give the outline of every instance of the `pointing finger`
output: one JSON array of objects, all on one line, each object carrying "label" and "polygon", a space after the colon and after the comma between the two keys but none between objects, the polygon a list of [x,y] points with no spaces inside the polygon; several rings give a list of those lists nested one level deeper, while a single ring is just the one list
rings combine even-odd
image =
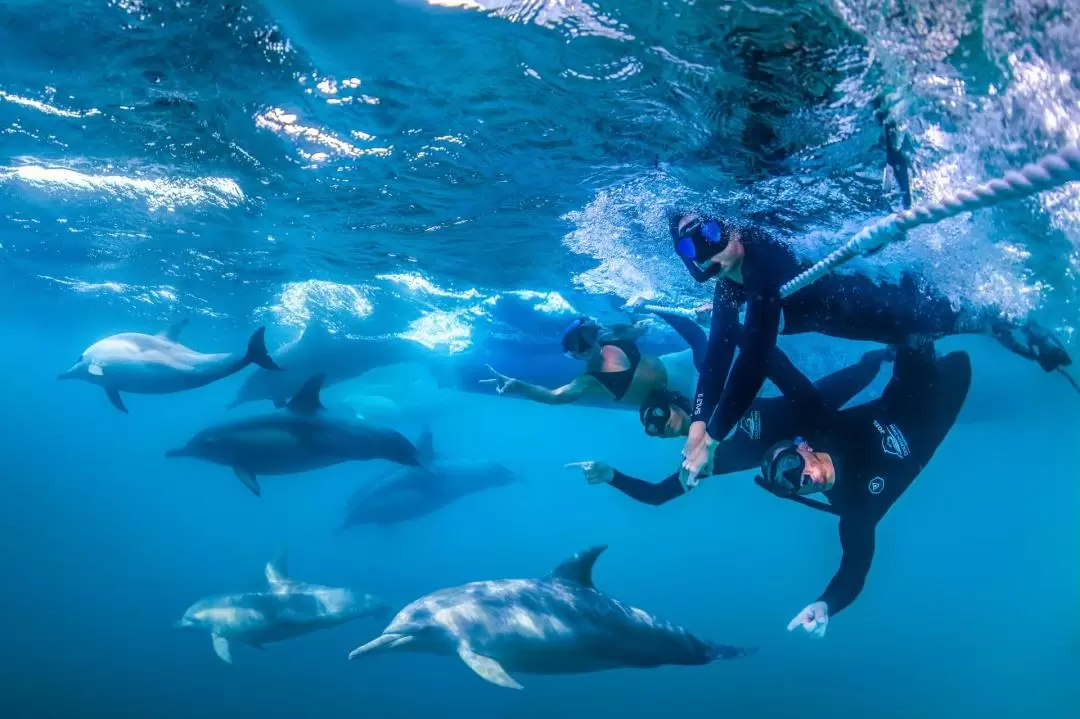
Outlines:
[{"label": "pointing finger", "polygon": [[564,468],[567,469],[576,468],[580,468],[585,469],[591,462],[572,462],[566,464]]},{"label": "pointing finger", "polygon": [[787,626],[787,631],[794,631],[795,629],[803,624],[803,620],[802,613],[791,620]]}]

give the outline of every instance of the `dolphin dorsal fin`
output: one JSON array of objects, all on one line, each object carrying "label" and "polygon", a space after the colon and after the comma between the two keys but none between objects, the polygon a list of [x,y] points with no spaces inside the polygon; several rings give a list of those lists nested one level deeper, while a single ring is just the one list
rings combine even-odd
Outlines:
[{"label": "dolphin dorsal fin", "polygon": [[178,341],[180,335],[183,330],[189,323],[189,319],[185,318],[178,321],[158,334],[160,336],[174,342]]},{"label": "dolphin dorsal fin", "polygon": [[607,545],[598,545],[580,552],[568,560],[557,566],[551,573],[552,578],[575,583],[585,587],[595,589],[592,577],[592,570],[599,556],[607,549]]},{"label": "dolphin dorsal fin", "polygon": [[324,374],[319,374],[309,378],[300,389],[287,404],[287,409],[300,414],[312,414],[324,408],[320,399],[321,388],[324,380]]},{"label": "dolphin dorsal fin", "polygon": [[421,464],[425,465],[435,458],[435,454],[431,429],[429,426],[425,426],[416,443],[416,455]]},{"label": "dolphin dorsal fin", "polygon": [[287,559],[285,551],[282,550],[277,557],[266,564],[265,569],[265,575],[268,586],[273,594],[283,594],[287,593],[294,582],[288,578]]}]

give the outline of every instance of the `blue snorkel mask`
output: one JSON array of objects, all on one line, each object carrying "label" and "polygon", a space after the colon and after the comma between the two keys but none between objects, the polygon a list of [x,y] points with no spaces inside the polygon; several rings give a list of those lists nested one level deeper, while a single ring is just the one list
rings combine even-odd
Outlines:
[{"label": "blue snorkel mask", "polygon": [[562,348],[565,356],[571,359],[580,360],[591,347],[591,343],[585,335],[584,329],[592,323],[586,318],[579,317],[569,324],[564,331],[562,339]]},{"label": "blue snorkel mask", "polygon": [[723,224],[715,219],[698,218],[685,228],[679,231],[678,224],[680,218],[673,216],[670,220],[670,229],[674,243],[675,251],[696,281],[700,283],[709,280],[721,272],[720,266],[712,265],[704,270],[698,264],[710,259],[727,247],[730,237]]}]

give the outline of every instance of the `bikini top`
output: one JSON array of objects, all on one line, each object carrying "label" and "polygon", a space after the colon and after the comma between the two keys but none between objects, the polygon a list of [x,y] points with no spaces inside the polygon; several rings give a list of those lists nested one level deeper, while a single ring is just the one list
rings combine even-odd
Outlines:
[{"label": "bikini top", "polygon": [[626,340],[600,342],[600,347],[614,346],[624,352],[630,363],[630,367],[624,370],[611,372],[599,371],[592,371],[585,373],[595,378],[612,393],[616,401],[621,400],[629,389],[641,360],[641,353],[634,342]]}]

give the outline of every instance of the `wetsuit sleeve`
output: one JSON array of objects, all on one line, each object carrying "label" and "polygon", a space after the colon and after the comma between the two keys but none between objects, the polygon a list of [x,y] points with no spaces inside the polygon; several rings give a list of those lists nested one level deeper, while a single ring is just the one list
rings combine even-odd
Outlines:
[{"label": "wetsuit sleeve", "polygon": [[709,341],[701,327],[691,318],[664,312],[656,311],[655,315],[663,320],[688,344],[692,352],[695,367],[700,374],[705,363],[709,345]]},{"label": "wetsuit sleeve", "polygon": [[715,439],[723,439],[746,412],[764,384],[767,372],[766,366],[776,345],[781,311],[781,302],[777,288],[758,286],[753,288],[748,286],[748,298],[743,342],[738,358],[735,362],[708,427],[709,435]]},{"label": "wetsuit sleeve", "polygon": [[884,355],[880,353],[866,353],[859,362],[830,374],[817,381],[815,385],[823,400],[832,408],[839,409],[868,386],[872,382],[879,372]]},{"label": "wetsuit sleeve", "polygon": [[638,502],[656,506],[663,504],[685,493],[685,489],[679,479],[678,473],[673,474],[657,484],[630,477],[616,470],[609,485]]},{"label": "wetsuit sleeve", "polygon": [[739,300],[736,293],[727,281],[720,280],[714,293],[713,307],[707,348],[704,363],[700,370],[692,416],[692,421],[708,420],[712,415],[721,397],[737,344],[737,332],[739,325],[738,312]]},{"label": "wetsuit sleeve", "polygon": [[827,604],[830,615],[835,615],[850,605],[862,590],[871,565],[875,547],[875,523],[863,517],[845,516],[840,519],[839,532],[841,545],[843,553],[840,568],[819,599]]},{"label": "wetsuit sleeve", "polygon": [[767,367],[768,377],[777,387],[791,408],[791,413],[800,425],[807,421],[811,422],[819,418],[832,407],[823,396],[818,388],[796,367],[779,347],[775,347],[770,355]]}]

